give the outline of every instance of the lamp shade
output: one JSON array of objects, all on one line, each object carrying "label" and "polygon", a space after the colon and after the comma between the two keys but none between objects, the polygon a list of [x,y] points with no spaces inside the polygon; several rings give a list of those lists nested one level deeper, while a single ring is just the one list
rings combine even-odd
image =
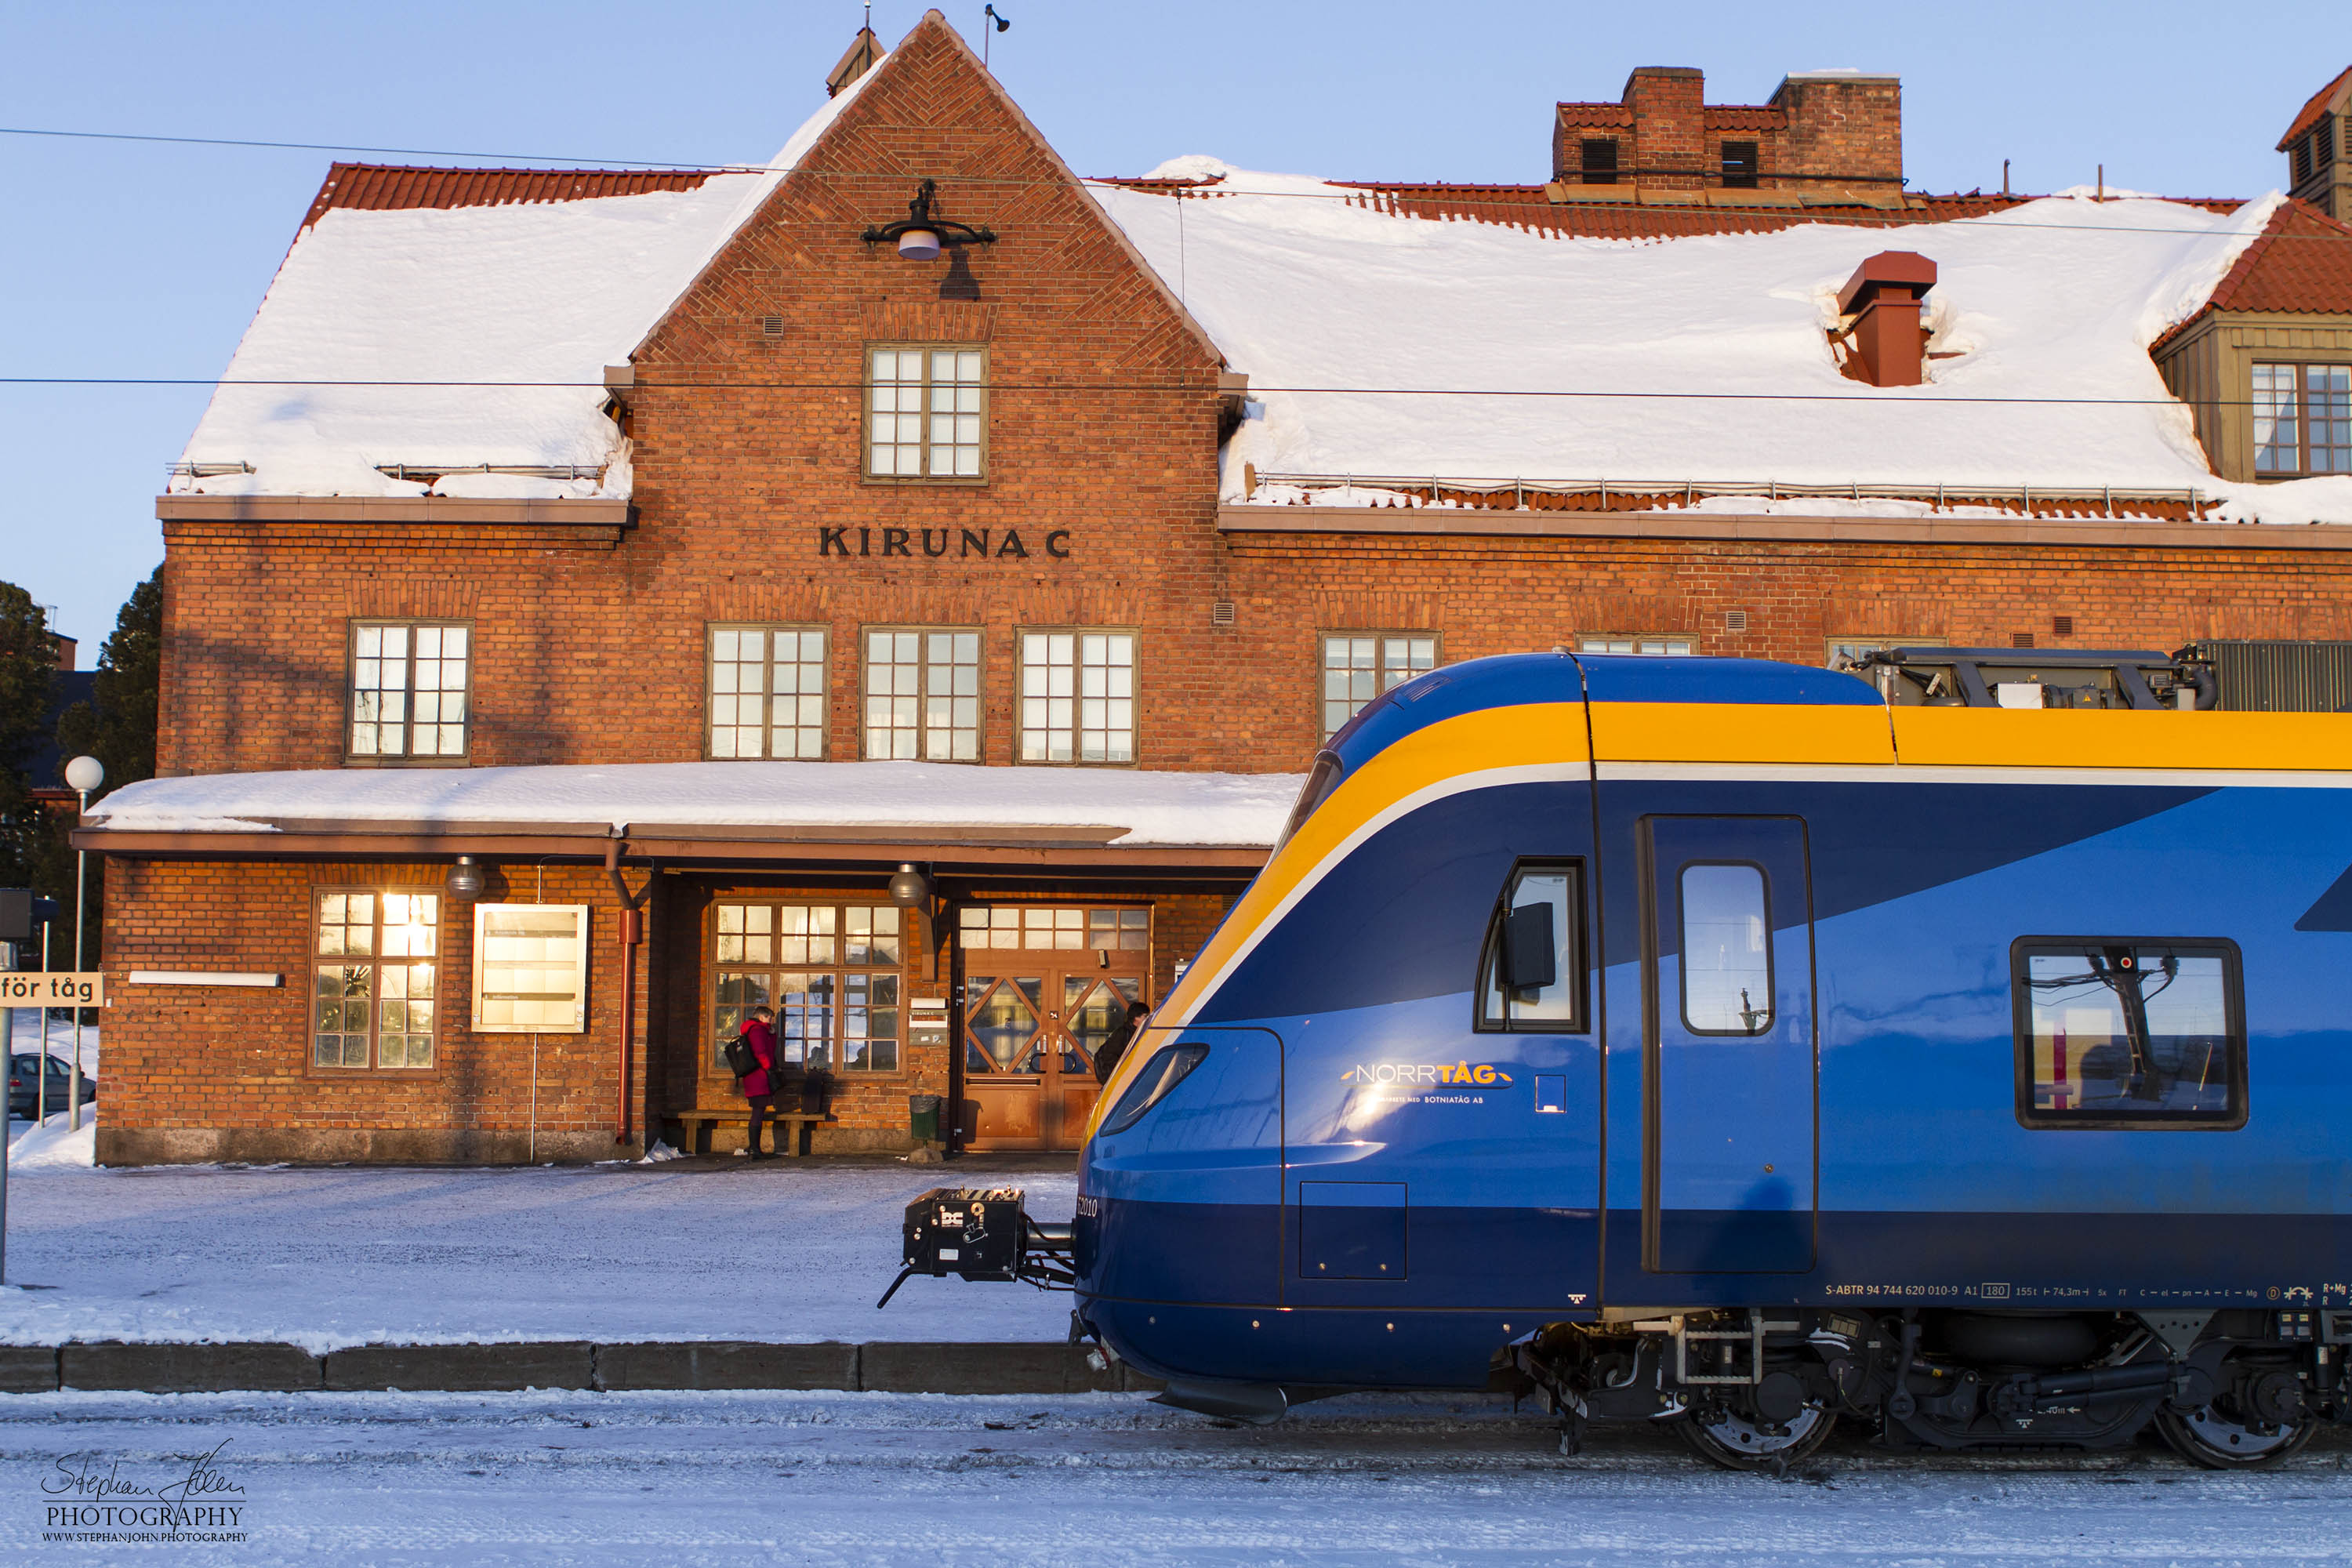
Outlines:
[{"label": "lamp shade", "polygon": [[898,251],[902,258],[912,260],[934,260],[941,252],[940,237],[936,231],[921,228],[910,228],[900,236],[898,242]]},{"label": "lamp shade", "polygon": [[446,891],[452,899],[469,900],[478,897],[485,888],[485,875],[483,867],[471,856],[461,856],[449,869],[445,879]]},{"label": "lamp shade", "polygon": [[65,781],[69,787],[80,793],[86,793],[97,789],[103,782],[105,774],[102,764],[94,757],[82,755],[70,759],[64,770]]},{"label": "lamp shade", "polygon": [[914,908],[921,905],[931,896],[929,880],[911,864],[902,864],[898,873],[888,880],[888,893],[894,904],[902,908]]}]

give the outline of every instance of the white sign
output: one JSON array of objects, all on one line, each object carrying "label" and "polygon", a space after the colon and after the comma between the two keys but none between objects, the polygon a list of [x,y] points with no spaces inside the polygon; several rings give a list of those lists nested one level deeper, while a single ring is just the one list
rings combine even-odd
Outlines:
[{"label": "white sign", "polygon": [[103,972],[0,972],[0,1005],[14,1006],[103,1006],[107,1005]]},{"label": "white sign", "polygon": [[541,1033],[584,1033],[589,911],[586,905],[476,904],[472,1028],[478,1032]]}]

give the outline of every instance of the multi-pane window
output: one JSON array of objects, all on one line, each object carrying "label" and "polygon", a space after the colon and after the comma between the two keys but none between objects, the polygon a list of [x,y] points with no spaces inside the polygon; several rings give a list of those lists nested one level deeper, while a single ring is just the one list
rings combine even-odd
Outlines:
[{"label": "multi-pane window", "polygon": [[2254,464],[2257,474],[2275,475],[2352,473],[2352,365],[2258,363],[2252,366]]},{"label": "multi-pane window", "polygon": [[974,629],[909,628],[868,630],[866,635],[864,753],[868,760],[978,761],[980,756],[980,633]]},{"label": "multi-pane window", "polygon": [[2241,1126],[2246,1120],[2245,1035],[2239,953],[2228,942],[2203,940],[2036,939],[2021,940],[2011,950],[2018,1055],[2018,1113],[2026,1126]]},{"label": "multi-pane window", "polygon": [[466,625],[400,623],[358,623],[352,626],[349,753],[352,757],[419,758],[464,757],[467,748],[469,636]]},{"label": "multi-pane window", "polygon": [[821,627],[755,626],[713,626],[709,632],[709,754],[714,758],[774,758],[821,760],[825,756],[826,634]]},{"label": "multi-pane window", "polygon": [[1437,666],[1439,639],[1432,635],[1390,633],[1327,634],[1322,640],[1322,721],[1325,737],[1332,736],[1377,695]]},{"label": "multi-pane window", "polygon": [[713,1068],[724,1068],[723,1049],[755,1005],[772,1008],[781,1067],[810,1071],[895,1073],[900,1067],[901,912],[894,906],[725,901],[716,905],[713,935],[715,975],[710,1049]]},{"label": "multi-pane window", "polygon": [[1594,654],[1688,656],[1694,652],[1694,641],[1687,637],[1637,636],[1592,635],[1581,637],[1578,646],[1580,652]]},{"label": "multi-pane window", "polygon": [[1148,951],[1150,944],[1150,910],[1140,909],[1089,909],[1000,905],[965,907],[961,910],[958,942],[966,950]]},{"label": "multi-pane window", "polygon": [[866,474],[870,477],[976,479],[983,477],[986,352],[977,347],[903,346],[869,349]]},{"label": "multi-pane window", "polygon": [[1021,638],[1020,759],[1024,762],[1132,763],[1135,759],[1135,634],[1122,631],[1077,631],[1074,632],[1024,632]]},{"label": "multi-pane window", "polygon": [[427,891],[325,891],[318,895],[312,993],[313,1064],[321,1068],[429,1068],[435,1065],[438,895]]}]

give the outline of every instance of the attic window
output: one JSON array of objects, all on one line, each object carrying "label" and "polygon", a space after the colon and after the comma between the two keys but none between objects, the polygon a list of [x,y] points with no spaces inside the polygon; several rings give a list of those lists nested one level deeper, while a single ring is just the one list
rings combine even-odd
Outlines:
[{"label": "attic window", "polygon": [[1587,184],[1613,184],[1617,183],[1618,168],[1618,143],[1615,138],[1583,138],[1580,143],[1580,170],[1583,183]]},{"label": "attic window", "polygon": [[1726,188],[1755,189],[1759,184],[1759,143],[1753,141],[1725,141],[1720,144],[1721,184]]}]

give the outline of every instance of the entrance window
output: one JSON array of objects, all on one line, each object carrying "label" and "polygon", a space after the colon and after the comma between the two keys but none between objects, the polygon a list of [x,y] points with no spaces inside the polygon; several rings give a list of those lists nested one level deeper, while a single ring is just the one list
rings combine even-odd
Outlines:
[{"label": "entrance window", "polygon": [[2214,941],[2080,941],[2028,939],[2013,948],[2020,1120],[2028,1127],[2239,1127],[2246,1121],[2245,1040],[2238,953],[2233,944]]},{"label": "entrance window", "polygon": [[314,1068],[413,1069],[433,1068],[436,1030],[438,894],[392,889],[321,891],[317,897],[312,998]]},{"label": "entrance window", "polygon": [[893,1073],[900,1071],[902,917],[896,906],[730,900],[715,905],[711,935],[714,966],[710,1059],[713,1068],[724,1070],[723,1048],[753,1006],[769,1005],[774,1015],[780,1066],[846,1073]]},{"label": "entrance window", "polygon": [[1683,1021],[1693,1034],[1757,1036],[1769,1031],[1774,1016],[1769,909],[1764,871],[1753,863],[1696,863],[1684,866],[1680,875]]},{"label": "entrance window", "polygon": [[864,753],[867,760],[979,761],[980,632],[950,628],[877,629],[866,633]]},{"label": "entrance window", "polygon": [[960,911],[959,942],[966,949],[1006,949],[1117,952],[1149,951],[1150,910],[1143,909],[1093,909],[1007,906],[967,906]]}]

